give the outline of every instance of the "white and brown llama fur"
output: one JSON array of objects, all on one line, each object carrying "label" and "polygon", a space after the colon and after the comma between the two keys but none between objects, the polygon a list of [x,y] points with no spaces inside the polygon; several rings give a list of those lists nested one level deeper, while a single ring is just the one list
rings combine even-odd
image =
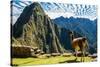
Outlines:
[{"label": "white and brown llama fur", "polygon": [[74,38],[74,33],[72,31],[70,32],[71,40],[72,47],[75,51],[76,61],[77,59],[78,51],[81,51],[82,55],[81,60],[83,63],[85,61],[85,57],[84,59],[86,52],[87,49],[88,51],[88,43],[86,37],[82,37]]}]

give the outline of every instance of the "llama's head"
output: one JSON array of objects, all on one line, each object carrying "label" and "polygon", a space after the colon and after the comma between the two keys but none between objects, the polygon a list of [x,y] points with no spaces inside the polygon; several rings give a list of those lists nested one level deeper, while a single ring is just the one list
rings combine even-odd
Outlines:
[{"label": "llama's head", "polygon": [[69,34],[72,40],[74,39],[74,32],[73,31],[69,31]]},{"label": "llama's head", "polygon": [[69,35],[73,35],[74,34],[73,31],[69,31]]}]

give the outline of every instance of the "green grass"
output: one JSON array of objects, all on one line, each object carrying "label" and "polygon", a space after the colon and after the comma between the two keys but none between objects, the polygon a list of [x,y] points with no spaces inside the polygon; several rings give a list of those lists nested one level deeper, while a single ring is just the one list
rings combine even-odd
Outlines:
[{"label": "green grass", "polygon": [[[78,57],[77,61],[75,61],[75,57],[73,56],[67,57],[59,56],[55,56],[57,57],[44,58],[30,58],[32,57],[28,58],[12,58],[12,64],[15,65],[21,66],[26,65],[34,65],[47,64],[52,64],[65,63],[74,63],[72,62],[76,63],[74,62],[80,62],[81,58],[82,57]],[[85,62],[92,62],[90,61],[94,60],[89,57],[85,57]]]}]

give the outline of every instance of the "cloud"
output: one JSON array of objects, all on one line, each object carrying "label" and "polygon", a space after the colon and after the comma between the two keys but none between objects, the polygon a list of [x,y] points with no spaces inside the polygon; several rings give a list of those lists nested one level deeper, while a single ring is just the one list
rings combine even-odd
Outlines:
[{"label": "cloud", "polygon": [[44,12],[52,19],[54,19],[61,16],[65,17],[69,17],[68,18],[75,15],[73,14],[75,13],[65,12],[66,13],[62,12],[63,13],[60,12],[56,13],[58,12]]},{"label": "cloud", "polygon": [[[40,4],[48,16],[52,19],[62,16],[64,17],[68,17],[68,18],[72,16],[75,17],[90,18],[88,19],[95,20],[93,19],[97,18],[97,6],[96,5],[92,5],[80,4],[76,4],[62,3],[47,2],[43,2],[39,1]],[[17,0],[13,0],[12,5],[12,9],[13,7],[12,12],[12,16],[13,22],[12,23],[14,24],[22,12],[24,8],[28,5],[32,4],[33,2],[34,1],[29,1]]]},{"label": "cloud", "polygon": [[55,18],[60,16],[67,17],[72,17],[70,16],[76,17],[80,17],[84,18],[95,19],[97,16],[97,6],[96,5],[92,5],[78,4],[74,4],[60,3],[56,3],[44,2],[40,2],[40,3],[42,7],[49,16],[54,19]]}]

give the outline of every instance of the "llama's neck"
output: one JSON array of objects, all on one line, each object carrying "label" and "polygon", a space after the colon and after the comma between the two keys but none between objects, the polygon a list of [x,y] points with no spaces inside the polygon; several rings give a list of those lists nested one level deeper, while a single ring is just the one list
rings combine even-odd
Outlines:
[{"label": "llama's neck", "polygon": [[70,38],[72,44],[74,37],[74,35],[71,35]]},{"label": "llama's neck", "polygon": [[72,40],[73,42],[74,36],[73,34],[71,38]]}]

